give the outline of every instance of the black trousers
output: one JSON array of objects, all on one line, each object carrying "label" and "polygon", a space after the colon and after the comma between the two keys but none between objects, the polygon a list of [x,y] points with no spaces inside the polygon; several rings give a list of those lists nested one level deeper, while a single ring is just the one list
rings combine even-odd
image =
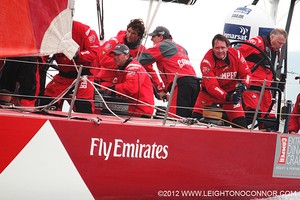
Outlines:
[{"label": "black trousers", "polygon": [[33,97],[25,97],[28,99],[33,99],[36,94],[36,90],[40,87],[36,84],[40,82],[37,79],[37,70],[38,66],[36,57],[20,57],[16,58],[9,58],[12,60],[16,60],[18,61],[14,61],[6,60],[6,61],[2,69],[0,80],[0,89],[5,89],[13,93],[15,92],[16,88],[16,83],[19,83],[19,89],[18,93],[21,95],[26,95],[31,96]]},{"label": "black trousers", "polygon": [[187,77],[182,77],[177,80],[178,89],[176,114],[182,117],[191,117],[195,102],[196,102],[200,89],[200,84],[198,80],[194,77],[186,76]]}]

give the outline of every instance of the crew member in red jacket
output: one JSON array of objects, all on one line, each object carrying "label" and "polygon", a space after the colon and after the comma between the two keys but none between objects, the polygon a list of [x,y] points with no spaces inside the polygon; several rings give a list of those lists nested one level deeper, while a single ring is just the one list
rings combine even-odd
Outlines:
[{"label": "crew member in red jacket", "polygon": [[[132,19],[128,25],[126,31],[119,31],[118,35],[105,42],[103,45],[99,55],[99,63],[101,69],[97,76],[101,84],[105,86],[109,86],[116,83],[114,79],[116,74],[118,66],[115,66],[113,58],[108,54],[119,44],[125,44],[130,50],[130,55],[135,59],[141,52],[145,50],[145,47],[141,43],[145,31],[145,27],[142,19]],[[156,72],[153,70],[151,73],[153,81],[160,83],[159,88],[157,88],[161,90],[162,84],[159,80]]]},{"label": "crew member in red jacket", "polygon": [[212,43],[212,48],[205,55],[200,64],[200,68],[202,73],[201,91],[197,99],[193,113],[193,117],[200,119],[203,117],[203,108],[213,106],[213,104],[221,104],[221,105],[229,120],[233,123],[233,127],[241,128],[242,127],[246,128],[247,126],[244,111],[240,101],[242,92],[249,86],[251,75],[251,73],[246,61],[239,51],[230,47],[230,42],[224,35],[218,34],[214,36]]},{"label": "crew member in red jacket", "polygon": [[151,117],[154,111],[154,98],[153,89],[150,77],[142,65],[138,61],[133,59],[130,54],[130,50],[125,44],[119,44],[111,51],[110,55],[113,55],[114,62],[117,67],[118,65],[118,72],[116,73],[115,84],[109,88],[118,92],[134,98],[137,100],[129,99],[128,113],[132,116]]},{"label": "crew member in red jacket", "polygon": [[290,116],[290,120],[288,126],[288,132],[291,133],[298,133],[300,129],[300,104],[299,106],[300,102],[300,94],[298,94],[296,101],[296,102]]},{"label": "crew member in red jacket", "polygon": [[[78,67],[80,65],[87,66],[82,69],[81,79],[76,97],[78,98],[75,102],[75,111],[85,113],[94,113],[94,89],[92,85],[87,81],[87,79],[92,82],[94,81],[94,77],[92,76],[91,69],[97,66],[98,56],[100,45],[99,40],[95,31],[88,26],[77,21],[73,21],[72,34],[73,39],[79,46],[78,52],[73,59]],[[51,82],[47,85],[45,90],[44,95],[50,97],[56,97],[62,93],[66,89],[70,86],[77,77],[77,71],[72,60],[69,60],[65,55],[61,54],[56,54],[55,59],[58,65],[59,69],[59,73],[54,76]],[[45,105],[51,102],[53,100],[49,98],[41,100],[41,105]],[[60,100],[56,105],[58,110],[61,110],[63,102]],[[69,93],[73,91],[70,89]]]},{"label": "crew member in red jacket", "polygon": [[[249,45],[243,44],[238,48],[243,55],[247,61],[248,65],[252,72],[252,79],[251,86],[248,90],[243,93],[243,99],[244,107],[245,111],[252,111],[247,113],[249,119],[248,124],[252,122],[253,114],[258,102],[260,94],[261,87],[266,79],[266,86],[270,87],[273,80],[273,74],[270,68],[270,64],[265,59],[260,51]],[[276,28],[271,31],[269,35],[265,36],[258,36],[251,39],[247,41],[255,45],[263,51],[270,59],[272,63],[275,72],[280,59],[280,50],[282,46],[286,43],[287,37],[287,32],[282,29]],[[270,108],[272,105],[272,92],[269,90],[265,90],[260,106],[261,116],[259,117],[266,118],[276,118],[274,109]],[[259,123],[259,129],[275,129],[274,124],[265,122],[263,123]],[[256,67],[255,67],[259,62],[263,62]],[[270,111],[270,113],[267,112]]]},{"label": "crew member in red jacket", "polygon": [[139,62],[145,67],[148,72],[153,72],[152,64],[156,62],[156,64],[165,87],[160,88],[159,82],[154,82],[155,86],[160,89],[159,93],[160,99],[166,98],[168,92],[170,92],[172,84],[174,79],[175,73],[178,73],[178,77],[171,103],[170,112],[179,116],[186,117],[190,117],[196,100],[199,92],[200,86],[199,82],[196,78],[196,74],[194,69],[189,59],[186,49],[179,45],[174,42],[168,29],[162,26],[158,26],[149,36],[152,36],[151,40],[153,41],[154,45],[153,47],[149,48],[138,57]]}]

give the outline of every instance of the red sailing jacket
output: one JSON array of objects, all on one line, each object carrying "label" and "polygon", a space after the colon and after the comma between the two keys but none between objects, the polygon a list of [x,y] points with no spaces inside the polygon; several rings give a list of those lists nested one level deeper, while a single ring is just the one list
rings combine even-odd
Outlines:
[{"label": "red sailing jacket", "polygon": [[[76,64],[80,64],[84,66],[91,66],[96,67],[97,65],[97,59],[98,53],[100,46],[99,40],[95,31],[94,31],[88,26],[79,22],[75,21],[73,21],[72,33],[72,37],[73,39],[80,47],[78,54],[79,58],[75,59]],[[59,69],[60,71],[65,72],[75,71],[74,65],[72,61],[62,54],[57,54],[56,57],[56,62],[58,63]],[[65,65],[69,65],[70,66],[65,66]]]},{"label": "red sailing jacket", "polygon": [[300,98],[300,94],[298,94],[296,102],[291,114],[290,119],[288,126],[288,130],[289,132],[294,131],[294,132],[298,133],[298,132],[300,128],[300,114],[299,110]]},{"label": "red sailing jacket", "polygon": [[[263,85],[263,80],[267,80],[266,86],[270,86],[273,78],[272,70],[261,65],[252,73],[252,85],[261,86]],[[249,67],[252,68],[255,66],[255,61],[257,64],[262,57],[261,53],[256,49],[248,45],[244,44],[243,44],[238,48],[243,55],[247,61]],[[253,38],[249,39],[251,40],[246,41],[255,45],[265,52],[273,61],[271,62],[274,62],[274,52],[271,47],[269,39],[269,37],[264,39],[261,35]],[[279,55],[278,58],[277,63],[279,60]],[[269,64],[266,61],[265,64]]]},{"label": "red sailing jacket", "polygon": [[[148,72],[150,72],[153,70],[152,65],[155,61],[162,80],[167,89],[173,81],[176,71],[178,74],[178,78],[185,76],[196,76],[195,71],[188,57],[187,51],[181,46],[169,39],[165,39],[152,47],[143,52],[139,58],[139,62],[145,67]],[[157,88],[160,83],[157,82],[155,84]]]},{"label": "red sailing jacket", "polygon": [[134,98],[151,105],[151,106],[143,104],[143,103],[129,99],[130,102],[128,110],[131,115],[136,116],[140,116],[144,114],[151,116],[154,111],[154,97],[152,84],[150,78],[148,74],[142,65],[137,61],[133,60],[125,67],[124,71],[118,71],[118,72],[115,88],[116,91],[127,95]]},{"label": "red sailing jacket", "polygon": [[232,48],[228,48],[228,53],[226,59],[222,60],[219,60],[214,57],[212,49],[207,52],[204,57],[200,64],[200,68],[203,76],[202,81],[202,87],[211,95],[216,98],[220,100],[226,100],[226,96],[228,92],[234,91],[239,80],[243,83],[248,87],[250,83],[251,73],[247,63],[244,58],[238,50]]}]

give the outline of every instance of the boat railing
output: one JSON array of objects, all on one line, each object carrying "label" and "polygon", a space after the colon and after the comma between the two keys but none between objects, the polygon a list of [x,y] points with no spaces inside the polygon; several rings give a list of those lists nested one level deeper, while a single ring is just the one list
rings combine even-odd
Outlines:
[{"label": "boat railing", "polygon": [[[117,110],[116,115],[129,115],[126,111],[130,103],[128,100],[129,97],[123,94],[119,94],[117,98],[113,98],[102,94],[100,88],[104,86],[96,82],[92,82],[95,88],[95,104],[97,108],[104,112],[100,114],[111,114],[112,112]],[[275,87],[267,87],[264,89],[273,91],[277,93],[275,101],[276,101],[276,121],[271,121],[277,124],[277,130],[279,125],[279,124],[283,117],[289,116],[289,112],[282,112],[282,94],[281,90]],[[165,113],[168,113],[166,107],[168,106],[165,104],[161,105],[155,105],[154,107],[156,111],[153,115],[153,117],[162,118],[165,116]],[[66,100],[70,102],[74,101],[76,99],[76,95],[70,96],[72,95],[65,95],[67,92],[67,90],[73,90],[76,83],[75,81],[70,87],[55,99],[56,101],[59,99]],[[51,109],[51,104],[46,106],[38,106],[32,109]],[[169,117],[166,119],[177,120],[181,120],[186,118],[175,116],[173,117],[175,118]],[[260,121],[268,121],[271,119],[264,119],[258,117],[257,120]],[[145,102],[138,101],[138,104],[142,105],[146,105]],[[20,97],[23,95],[16,94],[12,95],[16,97]],[[48,97],[43,97],[39,96],[38,98],[46,98]],[[194,108],[186,108],[191,110]],[[70,112],[71,108],[70,107],[69,113],[72,115]],[[290,108],[292,106],[290,102]],[[21,106],[20,109],[24,109]],[[82,66],[85,67],[90,67],[88,66]],[[201,78],[198,79],[201,81]],[[15,106],[15,108],[17,107],[19,106]],[[100,69],[103,70],[105,69]],[[218,119],[221,120],[223,119]]]}]

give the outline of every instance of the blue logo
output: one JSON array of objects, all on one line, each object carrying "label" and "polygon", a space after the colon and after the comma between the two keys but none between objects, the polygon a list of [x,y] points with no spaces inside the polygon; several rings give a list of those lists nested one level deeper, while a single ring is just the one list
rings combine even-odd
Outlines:
[{"label": "blue logo", "polygon": [[225,35],[228,39],[235,40],[248,40],[250,36],[251,27],[249,26],[240,25],[225,23],[224,28],[224,33],[223,31],[224,37]]},{"label": "blue logo", "polygon": [[234,12],[246,14],[248,15],[252,10],[252,9],[245,7],[241,7],[237,8]]},{"label": "blue logo", "polygon": [[271,28],[259,27],[259,35],[262,36],[268,35],[273,29],[274,28]]}]

